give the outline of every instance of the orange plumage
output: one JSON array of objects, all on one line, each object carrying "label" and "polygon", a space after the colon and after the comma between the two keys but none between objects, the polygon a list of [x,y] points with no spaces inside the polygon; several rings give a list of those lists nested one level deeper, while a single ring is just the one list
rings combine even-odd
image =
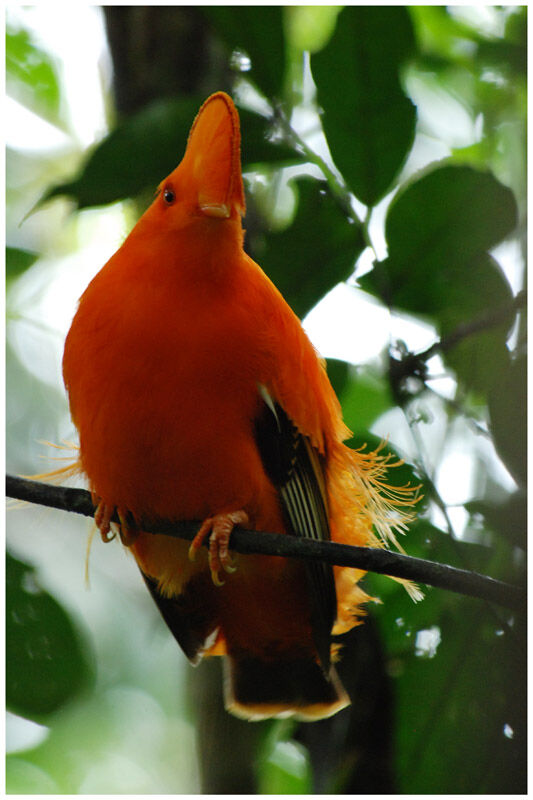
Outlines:
[{"label": "orange plumage", "polygon": [[[66,341],[63,368],[72,416],[80,437],[80,465],[99,504],[95,521],[106,538],[111,513],[119,510],[122,539],[131,549],[167,624],[193,662],[203,655],[228,655],[227,706],[236,713],[251,718],[291,714],[310,719],[330,715],[349,702],[330,663],[330,632],[344,632],[357,623],[357,608],[367,597],[357,584],[361,571],[343,568],[331,568],[276,557],[230,556],[225,552],[233,525],[363,545],[379,545],[405,524],[413,490],[380,493],[387,461],[379,455],[352,451],[341,442],[349,435],[324,367],[297,319],[267,276],[244,252],[241,219],[245,206],[241,173],[239,119],[231,98],[219,91],[204,103],[195,121],[182,162],[161,184],[156,198],[119,249],[84,291]],[[132,531],[127,518],[206,519],[191,549],[182,540]],[[211,533],[210,552],[198,546]]]}]

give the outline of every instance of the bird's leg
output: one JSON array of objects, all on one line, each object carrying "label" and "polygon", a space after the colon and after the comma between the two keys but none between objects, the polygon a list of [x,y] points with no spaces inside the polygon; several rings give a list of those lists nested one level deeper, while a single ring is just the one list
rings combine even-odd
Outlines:
[{"label": "bird's leg", "polygon": [[139,532],[135,525],[135,520],[132,519],[132,515],[126,508],[119,507],[117,509],[117,513],[120,520],[120,524],[119,531],[123,545],[130,547],[136,540],[138,538]]},{"label": "bird's leg", "polygon": [[219,573],[221,569],[229,573],[233,573],[236,569],[228,550],[229,541],[233,528],[238,525],[246,526],[250,523],[248,515],[243,509],[234,512],[218,514],[208,518],[204,521],[189,548],[189,559],[194,560],[197,552],[209,536],[209,565],[213,582],[217,586],[221,586],[224,582],[220,580]]},{"label": "bird's leg", "polygon": [[[101,499],[97,503],[94,519],[96,525],[100,532],[103,541],[107,543],[115,538],[115,532],[111,530],[111,526],[115,524],[118,529],[122,543],[126,546],[131,546],[138,536],[138,532],[131,523],[131,516],[127,509],[106,504]],[[121,525],[117,525],[111,521],[115,511],[116,509]],[[94,496],[92,501],[96,503]]]}]

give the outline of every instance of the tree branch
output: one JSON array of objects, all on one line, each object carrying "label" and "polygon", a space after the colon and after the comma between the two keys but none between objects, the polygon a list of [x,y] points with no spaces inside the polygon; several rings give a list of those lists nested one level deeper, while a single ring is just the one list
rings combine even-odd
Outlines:
[{"label": "tree branch", "polygon": [[446,352],[454,347],[462,340],[481,331],[490,329],[501,324],[526,306],[527,298],[527,290],[522,290],[511,301],[490,310],[472,320],[460,324],[446,336],[421,353],[417,354],[416,358],[421,361],[427,361],[438,352]]},{"label": "tree branch", "polygon": [[[382,549],[353,546],[331,542],[310,540],[281,534],[235,529],[231,535],[230,546],[232,550],[244,554],[260,554],[320,560],[333,565],[345,566],[411,580],[497,603],[508,608],[519,608],[525,604],[526,592],[520,587],[511,585],[480,574]],[[6,479],[6,492],[9,497],[91,517],[95,512],[90,493],[86,490],[55,486],[8,475]],[[172,536],[191,541],[198,530],[200,523],[196,521],[142,520],[141,529],[150,534]],[[118,517],[113,520],[119,522]]]},{"label": "tree branch", "polygon": [[400,350],[399,358],[389,352],[389,380],[396,403],[403,409],[406,402],[413,396],[413,392],[405,390],[405,379],[412,377],[417,378],[423,387],[427,389],[426,382],[428,378],[427,361],[439,352],[445,353],[467,338],[478,333],[498,326],[526,307],[527,299],[527,290],[522,290],[511,301],[489,310],[470,321],[461,323],[448,334],[437,341],[424,351],[418,353]]}]

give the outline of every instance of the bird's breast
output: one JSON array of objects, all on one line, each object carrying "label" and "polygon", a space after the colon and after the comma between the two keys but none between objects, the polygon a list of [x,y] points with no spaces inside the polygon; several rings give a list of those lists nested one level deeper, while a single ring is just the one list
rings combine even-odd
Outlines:
[{"label": "bird's breast", "polygon": [[[265,342],[256,319],[240,307],[186,307],[183,303],[148,314],[142,304],[133,309],[126,303],[121,313],[108,318],[89,313],[82,303],[74,320],[65,349],[64,370],[74,416],[80,435],[81,458],[94,490],[109,503],[125,506],[138,513],[187,518],[201,517],[228,507],[241,507],[268,489],[253,436],[253,419],[261,402],[257,386],[264,368]],[[78,343],[83,339],[83,356]]]}]

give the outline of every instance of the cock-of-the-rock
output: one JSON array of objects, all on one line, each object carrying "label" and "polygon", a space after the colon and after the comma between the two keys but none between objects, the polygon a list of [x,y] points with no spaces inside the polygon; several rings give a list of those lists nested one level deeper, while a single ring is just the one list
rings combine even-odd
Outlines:
[{"label": "cock-of-the-rock", "polygon": [[[236,109],[230,96],[219,91],[204,102],[192,126],[183,161],[161,184],[154,200],[117,251],[83,292],[65,343],[63,371],[73,421],[79,433],[79,457],[75,467],[86,476],[97,507],[95,521],[105,541],[110,538],[111,515],[118,513],[121,540],[132,552],[167,625],[192,663],[215,654],[225,656],[225,696],[227,709],[249,720],[292,715],[307,721],[329,716],[350,703],[332,664],[332,635],[346,632],[360,621],[361,605],[369,598],[359,585],[360,570],[272,556],[229,554],[228,543],[234,526],[365,546],[384,546],[407,526],[416,496],[416,487],[391,488],[385,480],[389,459],[379,451],[371,453],[351,449],[343,443],[350,436],[324,366],[292,310],[262,270],[243,250],[245,201],[240,161],[240,125]],[[139,519],[204,520],[191,545],[181,539],[139,531]]]}]

